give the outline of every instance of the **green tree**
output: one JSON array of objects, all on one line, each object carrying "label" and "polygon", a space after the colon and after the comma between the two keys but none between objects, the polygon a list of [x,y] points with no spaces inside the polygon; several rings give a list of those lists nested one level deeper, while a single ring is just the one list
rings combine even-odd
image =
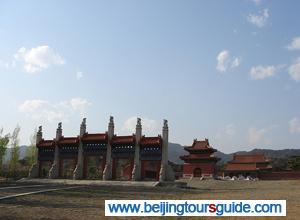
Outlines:
[{"label": "green tree", "polygon": [[300,170],[300,156],[293,156],[295,157],[291,157],[288,162],[289,166],[292,170]]},{"label": "green tree", "polygon": [[35,129],[34,134],[31,135],[30,140],[30,145],[27,147],[26,152],[26,162],[29,166],[30,167],[35,163],[36,159],[36,133],[37,133]]},{"label": "green tree", "polygon": [[8,134],[7,134],[3,136],[2,137],[3,132],[3,128],[1,128],[0,131],[0,172],[2,169],[3,159],[5,155],[7,147],[7,146],[9,142],[10,135]]},{"label": "green tree", "polygon": [[19,159],[19,153],[20,155],[19,148],[19,137],[20,127],[21,126],[17,125],[13,132],[11,136],[11,153],[10,166],[10,170],[15,173],[16,171]]},{"label": "green tree", "polygon": [[271,160],[271,164],[274,171],[279,171],[286,170],[288,167],[288,158],[286,157],[283,157],[279,158],[272,158]]}]

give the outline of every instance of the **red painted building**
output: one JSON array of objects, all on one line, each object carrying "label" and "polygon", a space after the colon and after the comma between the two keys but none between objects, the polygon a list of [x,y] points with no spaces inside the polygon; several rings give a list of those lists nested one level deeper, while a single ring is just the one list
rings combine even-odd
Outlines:
[{"label": "red painted building", "polygon": [[243,155],[239,155],[235,154],[233,157],[233,160],[230,161],[225,165],[224,174],[233,177],[231,176],[236,176],[238,177],[239,175],[257,177],[261,173],[265,173],[271,171],[272,167],[272,166],[269,165],[270,161],[262,154]]},{"label": "red painted building", "polygon": [[142,130],[141,119],[137,119],[136,131],[134,135],[122,136],[114,134],[114,126],[113,117],[110,117],[107,132],[90,134],[86,131],[86,119],[84,119],[80,127],[80,135],[73,137],[64,137],[62,134],[62,123],[58,124],[56,136],[53,140],[46,140],[42,138],[42,127],[40,126],[37,135],[37,161],[30,170],[29,177],[55,178],[92,179],[112,180],[149,180],[170,181],[174,180],[173,173],[168,164],[168,127],[167,120],[164,120],[163,133],[155,137],[146,137],[142,135]]},{"label": "red painted building", "polygon": [[192,146],[185,147],[184,149],[189,152],[189,155],[185,155],[180,157],[184,161],[183,170],[183,177],[185,178],[196,177],[202,177],[200,176],[209,177],[213,177],[215,176],[217,172],[216,165],[217,161],[221,159],[214,156],[214,152],[218,151],[209,145],[209,143],[208,139],[206,139],[202,141],[197,141],[197,139],[195,139]]}]

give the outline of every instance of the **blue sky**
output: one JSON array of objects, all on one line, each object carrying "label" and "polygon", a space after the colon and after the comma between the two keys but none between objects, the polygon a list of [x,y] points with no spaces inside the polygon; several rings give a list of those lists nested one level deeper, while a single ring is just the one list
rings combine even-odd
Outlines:
[{"label": "blue sky", "polygon": [[207,137],[212,145],[223,152],[232,152],[238,150],[248,150],[255,147],[279,149],[300,147],[300,40],[299,15],[300,1],[243,0],[239,1],[143,1],[0,1],[0,65],[1,93],[0,126],[4,128],[4,132],[11,132],[18,123],[21,127],[20,142],[27,145],[30,136],[38,125],[43,125],[45,138],[54,138],[58,121],[63,121],[64,136],[77,135],[82,117],[87,116],[88,132],[105,132],[110,114],[115,117],[116,134],[132,134],[137,116],[141,117],[145,135],[156,135],[161,133],[162,119],[169,119],[170,133],[170,141],[186,145],[191,144],[194,138],[201,139]]}]

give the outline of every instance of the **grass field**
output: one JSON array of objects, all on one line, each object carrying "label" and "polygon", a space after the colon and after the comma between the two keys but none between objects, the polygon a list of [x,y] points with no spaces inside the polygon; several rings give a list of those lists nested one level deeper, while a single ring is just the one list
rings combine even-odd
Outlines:
[{"label": "grass field", "polygon": [[[114,187],[110,186],[102,187],[89,187],[38,194],[0,201],[0,219],[49,219],[53,220],[84,219],[88,220],[101,219],[106,219],[104,215],[104,199],[197,199],[201,200],[206,199],[287,199],[287,219],[300,219],[300,181],[258,181],[254,182],[246,181],[191,181],[189,184],[193,189],[183,189],[163,187],[150,188],[138,187]],[[251,217],[250,219],[283,219],[280,217]],[[191,219],[216,219],[213,217],[195,217]],[[249,219],[240,217],[232,218],[220,217],[220,219]],[[160,219],[175,219],[171,217],[164,217]],[[190,219],[192,218],[179,217],[179,219]],[[107,219],[117,219],[113,216]],[[159,219],[148,217],[144,219]],[[125,219],[123,216],[118,219]],[[136,217],[131,219],[141,219]]]}]

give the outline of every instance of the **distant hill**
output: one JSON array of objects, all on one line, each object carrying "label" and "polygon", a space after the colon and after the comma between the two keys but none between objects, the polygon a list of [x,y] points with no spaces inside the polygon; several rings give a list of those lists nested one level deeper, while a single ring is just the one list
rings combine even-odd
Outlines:
[{"label": "distant hill", "polygon": [[179,164],[183,164],[183,162],[179,157],[179,156],[187,154],[188,153],[184,150],[184,146],[183,146],[179,144],[173,143],[169,143],[169,147],[168,151],[169,149],[168,156],[169,158],[168,159],[174,163]]},{"label": "distant hill", "polygon": [[221,159],[218,163],[219,164],[224,164],[231,160],[232,160],[233,156],[233,154],[227,154],[220,151],[216,151],[218,152],[215,152],[215,156]]},{"label": "distant hill", "polygon": [[280,150],[262,149],[254,149],[248,152],[246,151],[240,151],[235,153],[240,154],[248,154],[259,153],[263,153],[266,157],[271,158],[286,158],[292,156],[300,155],[300,149],[286,149]]},{"label": "distant hill", "polygon": [[[20,145],[20,159],[23,159],[26,155],[26,151],[27,147],[26,145],[22,145],[21,147]],[[6,153],[4,157],[4,163],[6,163],[10,160],[11,156],[11,148],[7,148]]]}]

